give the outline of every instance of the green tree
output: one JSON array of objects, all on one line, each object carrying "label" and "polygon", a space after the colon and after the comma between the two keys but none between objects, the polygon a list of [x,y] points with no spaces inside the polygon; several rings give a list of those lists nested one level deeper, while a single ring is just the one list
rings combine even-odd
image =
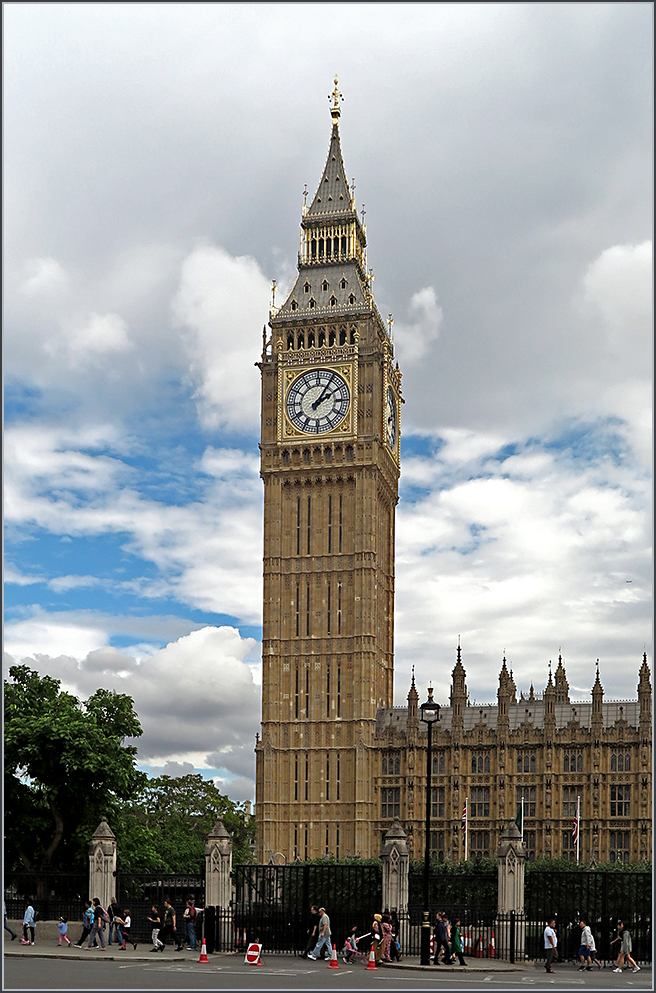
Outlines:
[{"label": "green tree", "polygon": [[142,730],[130,696],[99,689],[85,702],[60,689],[60,681],[49,676],[41,677],[26,665],[10,667],[10,679],[4,683],[5,751],[5,866],[16,869],[21,863],[27,870],[41,873],[58,865],[85,867],[90,837],[103,815],[112,823],[116,811],[134,792],[146,777],[135,768],[136,746],[125,744],[125,739],[141,736]]},{"label": "green tree", "polygon": [[120,867],[124,869],[158,869],[165,872],[180,872],[199,873],[204,871],[206,838],[220,817],[233,841],[233,862],[238,863],[252,861],[251,843],[255,837],[255,821],[247,816],[244,805],[237,804],[221,793],[213,781],[204,779],[199,773],[176,778],[165,776],[144,780],[129,802],[122,805],[112,825],[116,833]]}]

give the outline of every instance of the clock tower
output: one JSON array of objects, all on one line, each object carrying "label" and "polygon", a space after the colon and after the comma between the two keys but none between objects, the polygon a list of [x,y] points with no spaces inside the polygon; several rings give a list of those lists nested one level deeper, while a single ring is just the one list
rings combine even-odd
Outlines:
[{"label": "clock tower", "polygon": [[264,485],[262,732],[256,748],[257,861],[266,862],[282,854],[287,861],[324,856],[377,856],[380,850],[379,805],[373,794],[379,754],[374,744],[377,710],[392,707],[394,644],[394,534],[400,460],[401,377],[389,331],[375,306],[367,262],[365,217],[359,218],[344,166],[339,136],[340,98],[336,78],[331,107],[332,131],[326,164],[312,203],[303,205],[297,279],[280,309],[272,308],[261,360],[261,474]]}]

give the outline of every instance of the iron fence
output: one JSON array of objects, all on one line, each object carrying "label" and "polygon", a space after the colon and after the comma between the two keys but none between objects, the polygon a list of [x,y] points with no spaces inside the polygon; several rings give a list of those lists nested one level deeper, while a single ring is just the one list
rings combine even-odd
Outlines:
[{"label": "iron fence", "polygon": [[7,916],[11,919],[22,919],[28,903],[32,903],[41,921],[56,920],[63,916],[66,920],[75,921],[82,919],[84,904],[88,896],[88,873],[62,872],[50,873],[7,872],[4,877],[4,888]]},{"label": "iron fence", "polygon": [[266,866],[243,865],[233,868],[234,899],[232,910],[233,941],[238,949],[245,947],[245,942],[258,939],[271,951],[286,952],[303,952],[308,941],[309,912],[312,904],[326,908],[331,921],[332,940],[341,948],[353,925],[367,931],[375,914],[381,912],[382,890],[382,871],[380,865],[362,864],[337,865],[329,864]]},{"label": "iron fence", "polygon": [[617,945],[611,944],[616,934],[617,922],[622,919],[633,937],[633,956],[636,961],[651,962],[652,912],[652,876],[646,872],[611,871],[592,869],[572,871],[533,870],[525,874],[525,909],[527,920],[533,922],[526,938],[531,958],[540,958],[544,954],[541,944],[543,931],[547,921],[552,917],[556,919],[559,937],[559,958],[571,961],[577,959],[581,931],[579,921],[584,920],[590,926],[596,943],[599,961],[611,962],[616,956]]},{"label": "iron fence", "polygon": [[153,904],[158,907],[163,922],[164,912],[164,899],[170,900],[176,914],[176,928],[183,938],[182,916],[187,900],[193,900],[198,909],[204,907],[205,883],[204,875],[196,874],[167,874],[156,872],[125,872],[118,870],[116,878],[116,894],[117,901],[122,910],[130,909],[132,925],[131,935],[136,942],[149,942],[152,928],[152,924],[148,921]]}]

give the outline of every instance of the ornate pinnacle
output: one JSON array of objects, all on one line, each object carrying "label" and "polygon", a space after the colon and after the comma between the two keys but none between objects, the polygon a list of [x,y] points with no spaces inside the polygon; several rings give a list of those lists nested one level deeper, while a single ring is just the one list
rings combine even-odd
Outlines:
[{"label": "ornate pinnacle", "polygon": [[339,106],[340,99],[343,100],[343,96],[338,88],[338,78],[336,74],[334,81],[335,86],[333,92],[328,97],[329,101],[331,98],[333,102],[330,111],[334,126],[337,125],[339,117],[341,112]]}]

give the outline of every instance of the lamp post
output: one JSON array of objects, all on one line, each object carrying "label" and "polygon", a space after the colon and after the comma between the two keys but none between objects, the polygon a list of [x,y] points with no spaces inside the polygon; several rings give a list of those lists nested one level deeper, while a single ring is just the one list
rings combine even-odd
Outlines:
[{"label": "lamp post", "polygon": [[440,705],[433,701],[433,687],[428,687],[428,700],[420,705],[421,719],[427,726],[427,755],[426,800],[425,850],[424,873],[423,915],[421,935],[421,965],[430,965],[430,939],[431,927],[429,905],[430,834],[431,813],[432,729],[433,724],[439,720]]}]

